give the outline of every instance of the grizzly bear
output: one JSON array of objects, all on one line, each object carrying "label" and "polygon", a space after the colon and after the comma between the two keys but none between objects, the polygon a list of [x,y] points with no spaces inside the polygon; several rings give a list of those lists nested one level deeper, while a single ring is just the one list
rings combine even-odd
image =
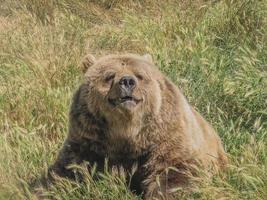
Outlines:
[{"label": "grizzly bear", "polygon": [[104,169],[105,162],[110,167],[122,167],[125,171],[130,173],[135,166],[135,171],[131,176],[129,185],[131,190],[145,199],[157,198],[162,199],[169,199],[173,197],[173,191],[178,187],[186,188],[191,185],[190,176],[195,173],[196,166],[209,170],[213,169],[218,170],[227,163],[227,157],[219,137],[211,126],[188,102],[176,85],[163,75],[153,62],[150,55],[141,56],[133,54],[109,55],[96,60],[93,55],[87,55],[83,61],[84,71],[84,80],[74,95],[70,111],[69,133],[55,163],[49,168],[49,174],[72,178],[77,174],[67,167],[71,164],[80,164],[85,161],[89,164],[89,168],[94,166],[100,171]]}]

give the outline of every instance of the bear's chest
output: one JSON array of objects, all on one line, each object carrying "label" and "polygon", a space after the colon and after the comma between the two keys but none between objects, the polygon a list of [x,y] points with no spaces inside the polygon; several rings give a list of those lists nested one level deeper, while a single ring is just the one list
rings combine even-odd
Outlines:
[{"label": "bear's chest", "polygon": [[92,164],[96,163],[98,167],[103,168],[105,164],[106,161],[108,161],[108,165],[111,166],[122,166],[126,169],[131,169],[135,164],[139,163],[139,159],[143,156],[145,151],[139,149],[133,141],[129,139],[123,138],[117,138],[116,142],[104,139],[101,141],[97,141],[85,140],[83,144],[80,147],[80,151],[83,160],[87,161]]}]

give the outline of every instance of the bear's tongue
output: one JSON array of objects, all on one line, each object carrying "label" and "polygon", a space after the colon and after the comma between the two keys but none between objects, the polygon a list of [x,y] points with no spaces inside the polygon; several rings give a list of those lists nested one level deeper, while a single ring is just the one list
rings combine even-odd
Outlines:
[{"label": "bear's tongue", "polygon": [[124,96],[122,97],[121,97],[114,99],[109,98],[108,101],[109,99],[109,103],[110,103],[114,106],[127,104],[131,104],[136,105],[138,101],[138,99],[137,101],[134,97],[130,96]]},{"label": "bear's tongue", "polygon": [[125,97],[121,97],[120,100],[121,103],[128,101],[134,101],[134,98],[130,96],[123,96]]}]

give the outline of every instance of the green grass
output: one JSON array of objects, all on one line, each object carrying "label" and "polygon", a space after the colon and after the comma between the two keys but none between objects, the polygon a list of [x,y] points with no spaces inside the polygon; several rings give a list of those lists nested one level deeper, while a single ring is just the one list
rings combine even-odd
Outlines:
[{"label": "green grass", "polygon": [[[68,113],[71,97],[81,78],[80,62],[82,57],[89,52],[97,56],[117,52],[150,53],[162,72],[172,79],[183,91],[192,105],[204,115],[214,126],[220,134],[231,161],[227,170],[210,179],[202,177],[199,190],[191,194],[180,194],[185,199],[267,199],[267,0],[254,0],[188,1],[169,0],[165,1],[153,0],[111,0],[92,1],[84,0],[0,0],[0,199],[37,199],[34,185],[46,172],[47,168],[53,161],[67,133]],[[94,180],[87,174],[86,184],[78,184],[63,179],[50,189],[39,188],[45,199],[139,199],[128,191],[123,175],[105,172],[99,181]]]}]

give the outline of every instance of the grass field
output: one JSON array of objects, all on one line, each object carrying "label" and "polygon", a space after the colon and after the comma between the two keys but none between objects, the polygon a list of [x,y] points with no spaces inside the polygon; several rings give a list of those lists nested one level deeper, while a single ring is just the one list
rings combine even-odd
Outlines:
[{"label": "grass field", "polygon": [[[202,177],[199,190],[191,194],[179,194],[185,199],[247,199],[252,200],[267,199],[267,0],[254,0],[190,1],[168,0],[164,1],[156,0],[9,0],[0,0],[0,199],[37,199],[34,185],[46,171],[48,166],[52,163],[67,133],[68,111],[72,95],[81,80],[80,62],[82,57],[89,52],[97,56],[115,52],[150,53],[160,69],[180,87],[192,105],[210,121],[220,134],[231,161],[226,171],[210,179]],[[107,172],[100,181],[93,181],[91,176],[87,177],[86,184],[79,184],[64,180],[48,190],[42,189],[43,198],[78,200],[83,199],[132,199],[141,199],[128,192],[123,176],[112,175]]]}]

